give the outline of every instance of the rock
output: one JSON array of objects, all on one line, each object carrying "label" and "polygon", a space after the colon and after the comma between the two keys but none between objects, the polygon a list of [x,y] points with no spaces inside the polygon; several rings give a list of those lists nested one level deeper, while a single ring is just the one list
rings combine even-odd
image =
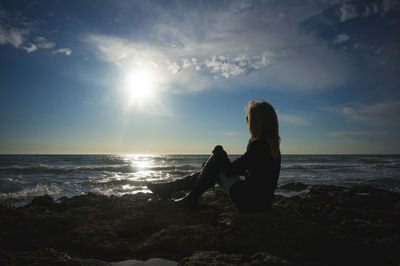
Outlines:
[{"label": "rock", "polygon": [[[70,198],[63,198],[57,201],[48,196],[37,197],[28,205],[16,208],[7,204],[0,204],[0,264],[82,265],[88,261],[102,265],[113,261],[140,260],[144,261],[156,257],[177,261],[182,265],[228,264],[251,265],[337,265],[341,264],[386,265],[396,265],[400,259],[400,194],[367,187],[348,188],[333,186],[313,186],[306,192],[289,198],[278,195],[274,197],[273,211],[269,213],[240,213],[231,202],[229,196],[219,187],[207,191],[201,198],[199,210],[189,211],[182,209],[171,200],[162,200],[150,194],[142,193],[118,197],[99,195],[91,193]],[[75,260],[76,256],[85,260]],[[297,184],[293,187],[305,187]]]},{"label": "rock", "polygon": [[237,254],[228,254],[217,251],[201,251],[196,253],[189,257],[182,259],[178,265],[181,266],[202,265],[206,266],[211,265],[249,265],[257,266],[255,265],[288,266],[289,264],[287,260],[269,254],[265,252],[259,252],[252,256],[248,256]]},{"label": "rock", "polygon": [[164,259],[157,258],[153,258],[145,261],[137,260],[127,260],[123,261],[115,262],[112,263],[113,266],[175,266],[179,264],[177,262]]},{"label": "rock", "polygon": [[[11,264],[20,265],[49,265],[55,266],[60,265],[91,266],[106,266],[111,264],[98,260],[93,259],[81,260],[77,260],[72,258],[67,254],[63,252],[60,252],[50,248],[43,248],[43,249],[21,252],[12,255],[8,255],[7,261],[2,261],[5,263],[1,265]],[[7,255],[0,251],[0,263],[2,258]]]},{"label": "rock", "polygon": [[191,256],[187,257],[180,261],[179,266],[189,266],[196,265],[200,266],[215,265],[219,265],[223,266],[228,265],[244,265],[248,258],[246,256],[238,254],[226,254],[221,252],[215,251],[200,251],[202,252],[197,252]]},{"label": "rock", "polygon": [[304,183],[296,182],[292,182],[280,186],[279,189],[286,190],[296,191],[300,191],[304,190],[308,188],[308,185],[302,184]]},{"label": "rock", "polygon": [[40,206],[47,208],[50,208],[54,206],[55,204],[55,203],[54,199],[50,196],[46,194],[47,195],[39,196],[35,197],[31,202],[29,205],[33,205]]},{"label": "rock", "polygon": [[250,259],[251,260],[250,265],[259,265],[278,266],[286,266],[290,265],[288,261],[285,259],[275,256],[273,256],[265,252],[259,252],[252,256]]}]

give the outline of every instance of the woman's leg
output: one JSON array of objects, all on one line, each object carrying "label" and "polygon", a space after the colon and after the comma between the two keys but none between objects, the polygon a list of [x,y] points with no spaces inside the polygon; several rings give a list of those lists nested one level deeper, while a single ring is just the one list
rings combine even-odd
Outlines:
[{"label": "woman's leg", "polygon": [[190,209],[195,209],[198,205],[198,201],[201,195],[208,189],[214,186],[217,181],[219,176],[220,168],[217,162],[215,155],[211,155],[205,164],[200,173],[195,184],[194,185],[190,193],[185,197],[179,201],[181,205]]},{"label": "woman's leg", "polygon": [[148,189],[152,191],[155,194],[161,197],[162,198],[168,198],[173,192],[183,190],[188,190],[192,189],[197,180],[200,173],[201,172],[196,172],[194,173],[173,181],[164,183],[148,183],[147,185]]}]

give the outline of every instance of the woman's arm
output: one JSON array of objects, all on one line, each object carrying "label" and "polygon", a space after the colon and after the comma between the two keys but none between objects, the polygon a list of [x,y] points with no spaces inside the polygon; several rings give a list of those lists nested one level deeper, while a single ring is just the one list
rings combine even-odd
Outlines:
[{"label": "woman's arm", "polygon": [[228,158],[226,153],[223,149],[221,145],[220,147],[219,145],[214,148],[213,152],[217,159],[218,163],[220,163],[222,169],[224,173],[228,176],[243,175],[247,172],[244,172],[249,169],[252,161],[253,161],[255,146],[250,143],[246,152],[238,158],[232,162],[230,162],[229,158]]}]

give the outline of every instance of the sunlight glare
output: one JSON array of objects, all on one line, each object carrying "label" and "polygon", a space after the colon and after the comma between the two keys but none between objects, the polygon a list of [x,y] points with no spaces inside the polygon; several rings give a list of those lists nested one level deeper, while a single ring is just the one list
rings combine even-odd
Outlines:
[{"label": "sunlight glare", "polygon": [[135,70],[127,74],[125,82],[126,83],[125,87],[128,99],[129,99],[129,106],[135,105],[139,107],[147,101],[148,101],[154,97],[155,89],[155,77],[154,73],[148,70],[140,69],[142,70]]}]

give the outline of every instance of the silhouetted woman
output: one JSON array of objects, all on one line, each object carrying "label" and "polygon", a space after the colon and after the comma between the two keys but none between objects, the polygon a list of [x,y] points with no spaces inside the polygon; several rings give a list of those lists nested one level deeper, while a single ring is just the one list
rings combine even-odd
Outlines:
[{"label": "silhouetted woman", "polygon": [[226,190],[230,195],[233,202],[240,211],[248,212],[267,211],[271,209],[271,203],[277,183],[279,177],[281,162],[279,129],[277,115],[272,105],[265,101],[254,102],[250,101],[247,107],[247,114],[246,119],[250,134],[250,139],[245,153],[237,159],[231,162],[226,153],[221,146],[216,146],[212,152],[213,153],[204,165],[200,172],[172,182],[159,184],[148,184],[148,188],[161,196],[167,196],[175,190],[191,189],[191,192],[185,197],[178,201],[181,205],[190,209],[194,209],[198,206],[200,196],[209,188],[214,186],[216,182],[222,183]]}]

